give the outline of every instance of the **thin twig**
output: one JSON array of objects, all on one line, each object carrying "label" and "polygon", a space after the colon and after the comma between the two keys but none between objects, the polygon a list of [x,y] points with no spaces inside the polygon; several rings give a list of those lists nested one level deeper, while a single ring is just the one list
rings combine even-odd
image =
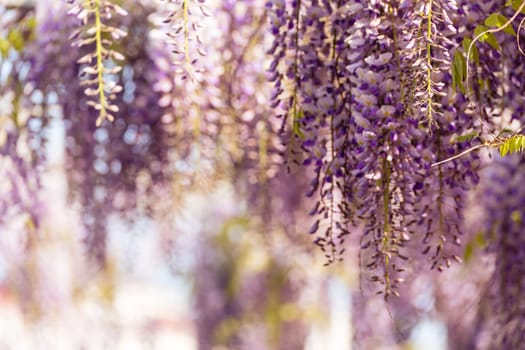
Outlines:
[{"label": "thin twig", "polygon": [[435,167],[454,160],[459,158],[471,152],[484,147],[488,147],[492,144],[488,142],[486,143],[480,144],[472,147],[460,153],[446,159],[439,161],[435,163],[431,164],[431,167]]},{"label": "thin twig", "polygon": [[519,26],[518,27],[517,36],[516,34],[517,41],[517,45],[520,52],[524,57],[525,55],[525,53],[522,48],[520,42],[520,35],[521,29],[522,29],[525,22],[525,16],[520,22]]},{"label": "thin twig", "polygon": [[460,153],[446,159],[439,161],[435,163],[431,164],[431,167],[435,167],[454,160],[459,158],[471,152],[479,149],[485,147],[495,147],[499,146],[504,143],[511,138],[516,136],[522,132],[525,128],[525,124],[524,124],[501,141],[500,136],[507,130],[500,131],[493,141],[485,141],[481,144],[473,146],[466,150]]}]

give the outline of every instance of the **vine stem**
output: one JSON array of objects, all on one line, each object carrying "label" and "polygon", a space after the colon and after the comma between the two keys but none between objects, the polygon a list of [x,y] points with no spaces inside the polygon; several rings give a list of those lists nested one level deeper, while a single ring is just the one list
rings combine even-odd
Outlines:
[{"label": "vine stem", "polygon": [[102,30],[102,26],[100,12],[100,7],[101,5],[100,0],[95,0],[94,4],[95,18],[95,25],[96,31],[95,35],[96,41],[96,58],[97,76],[99,92],[99,97],[101,109],[100,110],[100,114],[96,121],[96,126],[98,127],[106,117],[106,98],[104,92],[104,83],[103,74],[104,68],[103,61]]},{"label": "vine stem", "polygon": [[491,142],[487,142],[472,147],[460,153],[446,159],[439,161],[435,163],[431,164],[431,167],[435,167],[454,160],[459,158],[471,152],[484,147],[488,147],[491,146]]},{"label": "vine stem", "polygon": [[428,1],[427,28],[427,43],[426,47],[427,51],[427,117],[429,124],[429,129],[431,128],[433,120],[433,114],[432,116],[433,108],[433,102],[432,79],[432,52],[431,54],[432,48],[431,42],[432,40],[432,14],[433,0]]},{"label": "vine stem", "polygon": [[185,64],[187,72],[191,79],[191,80],[195,82],[197,80],[193,73],[190,52],[190,39],[189,7],[188,0],[183,0],[183,15],[184,37],[184,56]]},{"label": "vine stem", "polygon": [[473,146],[466,150],[455,155],[440,161],[431,164],[431,167],[435,167],[454,160],[459,158],[473,151],[486,147],[496,147],[507,141],[509,139],[521,133],[525,129],[525,125],[523,125],[502,140],[498,139],[505,130],[503,130],[496,136],[494,141],[484,141],[483,143]]},{"label": "vine stem", "polygon": [[517,45],[520,52],[523,56],[525,56],[525,52],[523,50],[521,46],[520,39],[520,33],[522,29],[525,22],[525,16],[521,21],[518,27],[517,36]]},{"label": "vine stem", "polygon": [[508,21],[501,26],[497,28],[488,29],[481,33],[476,36],[469,45],[467,52],[466,63],[466,86],[467,96],[470,95],[469,76],[470,75],[469,70],[470,58],[472,49],[476,42],[480,40],[484,36],[491,33],[493,34],[501,31],[508,26],[512,24],[512,23],[517,17],[525,7],[525,1],[523,1],[519,7]]}]

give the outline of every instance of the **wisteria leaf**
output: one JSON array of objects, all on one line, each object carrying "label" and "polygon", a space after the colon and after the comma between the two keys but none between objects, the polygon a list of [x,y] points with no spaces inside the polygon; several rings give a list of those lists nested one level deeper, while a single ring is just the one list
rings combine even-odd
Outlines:
[{"label": "wisteria leaf", "polygon": [[510,137],[504,141],[504,142],[499,148],[501,156],[506,156],[504,155],[511,154],[525,151],[525,136],[523,135],[516,135],[511,137]]},{"label": "wisteria leaf", "polygon": [[479,40],[481,42],[485,42],[487,43],[496,50],[500,51],[500,47],[498,43],[494,34],[492,33],[485,33],[488,29],[488,28],[482,25],[480,25],[475,28],[474,33],[474,37],[478,37],[480,34],[481,36]]},{"label": "wisteria leaf", "polygon": [[486,247],[487,243],[487,241],[484,232],[480,232],[475,235],[475,236],[471,238],[465,246],[463,253],[463,258],[465,262],[469,262],[474,256],[475,251],[478,249],[482,249]]},{"label": "wisteria leaf", "polygon": [[0,39],[0,53],[4,58],[7,57],[8,52],[11,46],[9,40],[1,38]]},{"label": "wisteria leaf", "polygon": [[479,136],[479,132],[477,131],[471,131],[471,132],[461,135],[457,136],[455,140],[457,143],[469,141]]},{"label": "wisteria leaf", "polygon": [[454,55],[453,70],[453,87],[455,91],[457,86],[463,94],[466,92],[463,82],[465,78],[466,72],[466,63],[465,58],[461,52],[456,51]]},{"label": "wisteria leaf", "polygon": [[463,258],[466,263],[468,263],[471,259],[473,255],[474,251],[474,246],[473,242],[468,242],[470,243],[466,244],[463,254]]},{"label": "wisteria leaf", "polygon": [[304,139],[305,136],[300,127],[300,123],[298,121],[303,118],[304,114],[303,110],[301,109],[299,109],[296,113],[295,118],[293,122],[293,134],[297,136],[302,139]]},{"label": "wisteria leaf", "polygon": [[[508,0],[506,4],[504,5],[507,7],[511,7],[516,11],[519,9],[523,2],[523,0]],[[523,14],[525,14],[525,9],[522,9],[521,12]]]},{"label": "wisteria leaf", "polygon": [[499,149],[500,154],[503,158],[509,151],[509,145],[508,141],[502,144]]},{"label": "wisteria leaf", "polygon": [[[480,65],[479,54],[476,44],[471,47],[470,55],[469,59],[474,60],[474,62],[477,64],[475,65]],[[468,53],[470,45],[471,45],[472,41],[471,39],[466,37],[465,39],[464,37],[463,43],[462,45],[465,52],[466,53]]]},{"label": "wisteria leaf", "polygon": [[509,152],[511,153],[515,153],[519,151],[518,140],[519,140],[518,137],[512,137],[509,141]]},{"label": "wisteria leaf", "polygon": [[515,210],[511,213],[510,217],[513,222],[518,225],[521,225],[523,220],[522,216],[520,212],[516,210]]},{"label": "wisteria leaf", "polygon": [[519,135],[517,136],[516,137],[516,144],[517,152],[522,152],[523,150],[523,146],[522,148],[524,141],[525,137],[523,135]]},{"label": "wisteria leaf", "polygon": [[475,237],[475,241],[478,247],[483,248],[487,245],[487,241],[484,233],[478,233]]},{"label": "wisteria leaf", "polygon": [[513,36],[513,37],[517,35],[514,29],[511,24],[505,26],[505,25],[508,21],[508,19],[504,16],[498,13],[493,13],[485,20],[484,24],[488,27],[502,28],[503,32],[507,33]]},{"label": "wisteria leaf", "polygon": [[22,50],[24,46],[24,39],[20,31],[16,29],[14,29],[9,31],[7,38],[13,48],[18,51]]}]

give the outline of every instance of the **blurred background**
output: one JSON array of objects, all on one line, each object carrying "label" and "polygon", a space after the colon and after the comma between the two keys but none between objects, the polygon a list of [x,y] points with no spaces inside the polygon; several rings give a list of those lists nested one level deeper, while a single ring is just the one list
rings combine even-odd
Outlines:
[{"label": "blurred background", "polygon": [[206,11],[192,1],[190,45],[193,72],[181,76],[173,66],[179,62],[180,37],[166,35],[176,24],[166,23],[165,18],[179,16],[181,3],[149,0],[115,1],[128,12],[127,16],[108,16],[103,19],[128,33],[110,45],[125,56],[122,73],[106,78],[123,86],[114,122],[95,126],[96,112],[86,105],[81,64],[76,61],[92,49],[88,46],[74,46],[70,37],[81,26],[72,5],[60,0],[0,0],[0,313],[0,349],[179,349],[183,350],[264,349],[425,349],[474,349],[472,334],[479,334],[485,287],[492,271],[491,259],[478,253],[484,245],[482,236],[468,236],[463,263],[442,274],[427,271],[415,262],[408,265],[414,274],[406,281],[402,295],[386,304],[360,277],[359,234],[347,237],[344,261],[325,267],[325,258],[307,233],[313,223],[308,213],[313,203],[305,197],[306,179],[299,155],[285,150],[279,138],[280,123],[269,104],[270,91],[265,73],[269,63],[264,53],[271,47],[263,1],[206,0]]}]

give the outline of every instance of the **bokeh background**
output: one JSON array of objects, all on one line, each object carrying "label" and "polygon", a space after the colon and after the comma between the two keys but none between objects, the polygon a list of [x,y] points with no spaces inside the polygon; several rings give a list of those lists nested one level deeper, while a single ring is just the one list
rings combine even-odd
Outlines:
[{"label": "bokeh background", "polygon": [[195,26],[190,34],[194,77],[178,73],[173,64],[179,62],[180,37],[166,35],[173,27],[163,21],[181,6],[178,2],[143,0],[117,1],[129,14],[106,19],[128,33],[112,45],[126,57],[121,75],[109,77],[123,86],[115,122],[95,126],[96,112],[86,106],[81,65],[76,62],[89,48],[73,46],[70,36],[79,25],[71,4],[59,0],[0,0],[0,314],[0,349],[179,349],[184,350],[263,349],[390,349],[472,349],[484,339],[480,324],[490,311],[484,307],[493,266],[491,255],[480,254],[486,242],[476,229],[480,212],[473,192],[466,226],[472,227],[461,254],[465,261],[440,274],[413,262],[408,265],[412,273],[406,281],[400,298],[391,299],[388,304],[369,287],[361,274],[358,233],[347,237],[343,261],[328,266],[309,235],[311,202],[304,196],[307,185],[299,154],[287,151],[280,142],[281,123],[270,106],[271,89],[265,73],[270,63],[265,53],[271,45],[264,0],[206,0],[207,11],[200,11],[200,2],[190,2]]}]

